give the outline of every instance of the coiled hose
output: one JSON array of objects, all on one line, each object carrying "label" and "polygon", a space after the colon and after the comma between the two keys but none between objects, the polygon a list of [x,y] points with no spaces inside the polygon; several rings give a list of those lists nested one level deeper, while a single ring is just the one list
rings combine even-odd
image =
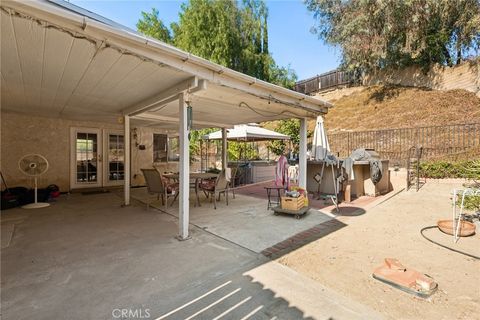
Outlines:
[{"label": "coiled hose", "polygon": [[431,226],[425,227],[420,230],[420,232],[423,238],[424,238],[430,242],[449,250],[466,256],[473,258],[477,260],[480,260],[480,257],[452,248],[444,245],[432,240],[425,236],[423,232],[426,230],[435,228],[439,228],[436,225],[435,226]]}]

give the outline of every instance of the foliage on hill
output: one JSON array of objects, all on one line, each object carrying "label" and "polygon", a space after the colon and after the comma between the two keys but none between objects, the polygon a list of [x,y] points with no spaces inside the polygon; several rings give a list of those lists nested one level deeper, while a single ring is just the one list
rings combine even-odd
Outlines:
[{"label": "foliage on hill", "polygon": [[352,69],[360,69],[368,72],[373,69],[388,67],[400,67],[418,63],[426,68],[435,63],[446,65],[457,64],[480,48],[480,0],[415,0],[409,1],[387,0],[383,1],[327,0],[305,0],[308,9],[314,13],[317,23],[313,30],[322,39],[328,43],[339,46],[342,50],[343,56],[343,64]]}]

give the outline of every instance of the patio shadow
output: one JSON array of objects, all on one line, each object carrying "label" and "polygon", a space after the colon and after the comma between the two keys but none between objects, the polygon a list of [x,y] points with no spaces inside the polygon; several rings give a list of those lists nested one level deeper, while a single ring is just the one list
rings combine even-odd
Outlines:
[{"label": "patio shadow", "polygon": [[306,316],[304,312],[276,292],[266,287],[258,281],[254,281],[253,277],[246,275],[251,271],[263,267],[259,266],[252,269],[246,270],[244,275],[238,274],[222,280],[221,282],[217,282],[218,286],[204,288],[195,298],[189,297],[179,306],[174,305],[171,310],[165,313],[159,313],[154,317],[158,320],[203,319],[257,319],[261,320],[280,319],[314,320],[314,317]]},{"label": "patio shadow", "polygon": [[260,252],[265,256],[271,259],[276,259],[309,243],[315,241],[328,235],[348,225],[336,219],[333,219],[317,225],[311,228],[296,234]]},{"label": "patio shadow", "polygon": [[332,209],[330,212],[333,214],[335,214],[337,216],[350,216],[348,217],[358,216],[362,215],[366,213],[366,211],[365,209],[354,206],[340,206],[339,208],[339,212],[336,212],[336,211]]}]

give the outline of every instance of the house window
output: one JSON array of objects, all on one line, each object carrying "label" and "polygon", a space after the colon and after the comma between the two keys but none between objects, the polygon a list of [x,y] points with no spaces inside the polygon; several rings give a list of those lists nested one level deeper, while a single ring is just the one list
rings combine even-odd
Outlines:
[{"label": "house window", "polygon": [[165,134],[153,134],[153,156],[154,162],[158,162],[179,161],[179,137],[170,137]]},{"label": "house window", "polygon": [[169,137],[168,140],[168,161],[179,161],[179,137]]}]

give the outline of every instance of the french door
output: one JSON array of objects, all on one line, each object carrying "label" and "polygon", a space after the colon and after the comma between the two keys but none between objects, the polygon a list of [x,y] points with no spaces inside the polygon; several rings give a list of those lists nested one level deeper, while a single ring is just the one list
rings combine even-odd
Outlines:
[{"label": "french door", "polygon": [[124,183],[124,135],[122,131],[107,130],[103,130],[95,128],[71,128],[71,170],[70,183],[71,189],[84,188],[89,188],[120,185]]}]

